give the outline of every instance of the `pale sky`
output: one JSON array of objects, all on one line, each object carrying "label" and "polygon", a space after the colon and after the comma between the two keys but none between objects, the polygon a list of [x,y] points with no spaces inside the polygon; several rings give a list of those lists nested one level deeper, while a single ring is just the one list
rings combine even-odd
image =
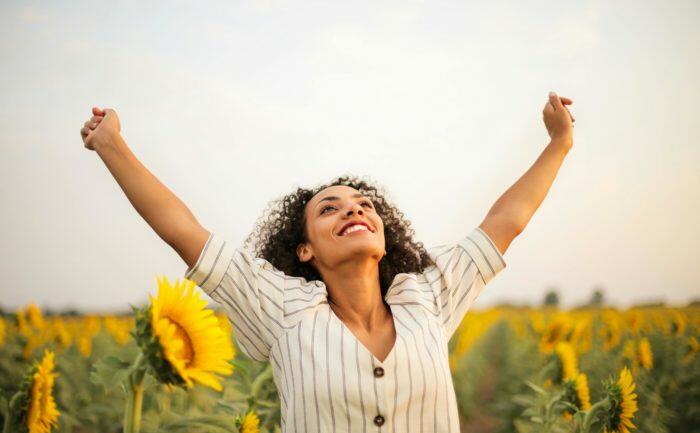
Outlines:
[{"label": "pale sky", "polygon": [[679,304],[700,295],[700,124],[696,102],[700,97],[700,1],[496,2],[492,1],[308,2],[40,2],[3,0],[0,4],[0,189],[4,203],[0,228],[1,307],[13,309],[33,300],[43,307],[106,311],[144,302],[156,289],[156,275],[182,278],[187,266],[135,211],[97,154],[84,149],[79,131],[94,105],[116,109],[122,123],[122,135],[136,156],[190,208],[204,227],[241,244],[268,202],[301,186],[312,187],[346,173],[369,177],[388,190],[390,199],[405,213],[426,247],[459,240],[477,226],[500,195],[529,168],[550,140],[541,116],[549,89],[574,100],[570,109],[576,118],[574,145],[541,207],[505,254],[507,266],[483,291],[474,308],[485,308],[501,301],[539,303],[548,287],[558,286],[564,307],[587,300],[594,286],[604,285],[608,299],[620,306],[658,300]]}]

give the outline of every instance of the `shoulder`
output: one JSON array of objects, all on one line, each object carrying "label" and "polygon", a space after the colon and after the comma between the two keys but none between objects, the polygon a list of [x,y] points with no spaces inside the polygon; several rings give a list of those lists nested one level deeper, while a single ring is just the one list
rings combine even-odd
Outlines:
[{"label": "shoulder", "polygon": [[391,286],[388,289],[385,297],[388,303],[402,305],[414,305],[423,307],[433,314],[437,314],[436,307],[436,288],[428,280],[425,273],[415,272],[409,273],[401,273],[396,275]]}]

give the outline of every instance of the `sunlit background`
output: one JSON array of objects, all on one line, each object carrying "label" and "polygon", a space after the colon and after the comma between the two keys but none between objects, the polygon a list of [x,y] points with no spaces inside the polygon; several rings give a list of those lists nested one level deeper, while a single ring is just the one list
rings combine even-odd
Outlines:
[{"label": "sunlit background", "polygon": [[416,238],[428,246],[459,240],[480,223],[495,200],[530,167],[549,141],[541,113],[550,89],[574,100],[570,110],[576,118],[574,145],[540,209],[505,254],[507,268],[482,292],[475,309],[506,302],[539,304],[548,290],[557,289],[563,307],[585,303],[596,288],[604,291],[607,302],[621,306],[660,301],[682,305],[699,295],[700,127],[696,106],[699,97],[700,5],[697,1],[625,1],[573,2],[293,2],[289,1],[126,3],[3,1],[0,5],[0,190],[3,196],[0,231],[1,308],[15,308],[32,301],[47,309],[124,310],[155,291],[157,274],[181,279],[187,265],[138,215],[96,153],[84,149],[79,131],[95,106],[114,108],[122,121],[122,135],[138,158],[190,208],[204,227],[241,244],[268,202],[301,186],[312,187],[345,173],[369,177],[388,190],[390,197],[413,223]]}]

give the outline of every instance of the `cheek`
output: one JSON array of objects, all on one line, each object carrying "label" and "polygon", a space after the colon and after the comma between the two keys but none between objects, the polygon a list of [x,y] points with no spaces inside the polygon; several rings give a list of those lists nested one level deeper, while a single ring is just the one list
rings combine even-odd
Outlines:
[{"label": "cheek", "polygon": [[375,225],[375,226],[383,232],[384,232],[384,227],[383,220],[382,220],[379,218],[377,218]]},{"label": "cheek", "polygon": [[315,220],[310,228],[310,236],[316,239],[322,239],[334,235],[334,226],[332,220]]}]

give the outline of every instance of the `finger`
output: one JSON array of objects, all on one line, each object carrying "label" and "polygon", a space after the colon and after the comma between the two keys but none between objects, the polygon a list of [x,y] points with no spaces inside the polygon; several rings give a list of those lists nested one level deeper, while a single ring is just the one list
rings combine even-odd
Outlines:
[{"label": "finger", "polygon": [[95,122],[99,123],[103,118],[103,116],[92,116],[90,120],[91,122]]},{"label": "finger", "polygon": [[554,108],[552,104],[551,104],[550,101],[546,102],[543,108],[543,113],[549,113],[554,111]]},{"label": "finger", "polygon": [[98,107],[92,107],[92,110],[93,114],[98,115],[105,115],[104,110],[102,110]]},{"label": "finger", "polygon": [[563,108],[563,105],[560,99],[556,93],[550,90],[549,95],[549,101],[553,106],[555,110],[555,111]]},{"label": "finger", "polygon": [[81,135],[84,138],[90,134],[91,129],[87,127],[84,127],[80,129]]},{"label": "finger", "polygon": [[567,107],[564,107],[565,111],[566,110],[570,117],[572,121],[572,122],[576,120],[575,119],[573,115],[571,113]]},{"label": "finger", "polygon": [[568,105],[572,104],[574,102],[571,99],[563,97],[560,97],[561,100],[563,104]]}]

